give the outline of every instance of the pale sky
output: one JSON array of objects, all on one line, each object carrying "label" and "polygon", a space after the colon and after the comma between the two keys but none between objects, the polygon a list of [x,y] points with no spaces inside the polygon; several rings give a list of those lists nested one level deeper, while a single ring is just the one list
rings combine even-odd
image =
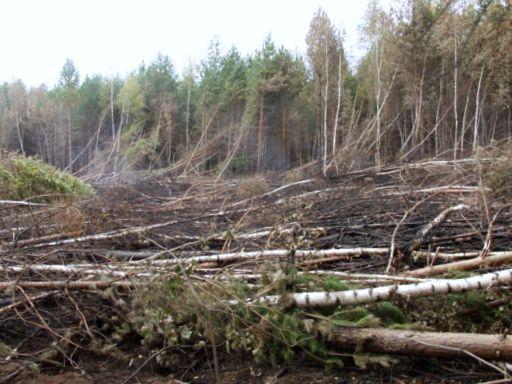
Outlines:
[{"label": "pale sky", "polygon": [[125,75],[138,67],[142,61],[149,62],[160,52],[169,56],[178,72],[191,60],[197,62],[205,56],[209,42],[217,35],[225,48],[235,45],[243,54],[248,54],[261,47],[264,37],[270,33],[278,46],[283,45],[292,51],[305,52],[305,38],[310,21],[318,7],[325,9],[334,25],[345,31],[345,46],[347,53],[357,56],[359,40],[358,28],[361,23],[369,0],[177,0],[0,0],[0,82],[22,79],[28,86],[36,86],[43,83],[53,86],[66,59],[71,57],[79,71],[82,79],[88,74],[98,73],[109,76],[115,74]]}]

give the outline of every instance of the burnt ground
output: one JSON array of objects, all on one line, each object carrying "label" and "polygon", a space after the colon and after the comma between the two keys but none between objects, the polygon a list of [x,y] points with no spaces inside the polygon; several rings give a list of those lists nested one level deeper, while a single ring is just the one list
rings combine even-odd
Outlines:
[{"label": "burnt ground", "polygon": [[[431,261],[413,258],[408,249],[418,232],[444,209],[463,203],[472,208],[447,218],[422,241],[421,250],[435,252],[468,252],[483,249],[489,229],[489,215],[493,216],[492,227],[492,251],[506,251],[511,247],[510,207],[479,188],[479,179],[473,166],[434,163],[405,168],[390,168],[377,174],[373,171],[356,173],[331,179],[304,176],[308,181],[279,190],[280,185],[289,185],[278,175],[267,175],[264,180],[230,180],[219,183],[204,177],[173,177],[165,175],[138,175],[127,182],[122,179],[96,182],[97,196],[87,201],[63,202],[45,207],[3,207],[0,227],[2,264],[12,266],[93,263],[100,266],[144,258],[165,250],[162,255],[184,258],[191,256],[268,249],[324,249],[358,247],[389,247],[394,233],[395,245],[400,252],[393,270],[397,273],[423,267]],[[0,306],[0,342],[16,350],[16,354],[0,352],[0,383],[122,383],[127,381],[135,383],[207,383],[216,381],[209,354],[199,354],[178,369],[163,369],[151,358],[151,351],[134,340],[124,346],[122,359],[88,347],[87,326],[108,334],[108,321],[116,316],[122,316],[114,303],[93,292],[61,292],[54,294],[48,289],[48,296],[35,302],[35,308],[25,304],[3,314]],[[394,357],[389,365],[370,364],[365,370],[356,366],[350,356],[344,357],[345,367],[331,372],[298,357],[296,364],[273,368],[257,366],[250,356],[238,356],[220,351],[220,378],[222,383],[295,383],[300,381],[315,383],[477,383],[499,378],[494,371],[473,361]],[[363,255],[352,259],[336,260],[318,265],[305,263],[297,266],[304,269],[317,268],[331,271],[348,272],[383,273],[388,258]],[[22,272],[2,271],[2,281],[49,281],[62,279],[62,275],[26,269]],[[450,331],[450,323],[433,315],[426,323],[440,331]],[[61,336],[73,341],[61,355],[50,347]],[[12,289],[4,289],[3,307],[17,301]],[[128,230],[127,234],[94,238],[95,235]],[[498,326],[490,326],[480,332],[508,332]],[[244,270],[257,269],[258,262],[242,264]],[[136,232],[130,232],[134,227],[155,226]],[[217,268],[228,267],[223,265],[204,265],[205,269]],[[71,281],[79,278],[78,273],[65,277]],[[86,241],[65,241],[86,236]],[[26,295],[40,294],[27,288]]]}]

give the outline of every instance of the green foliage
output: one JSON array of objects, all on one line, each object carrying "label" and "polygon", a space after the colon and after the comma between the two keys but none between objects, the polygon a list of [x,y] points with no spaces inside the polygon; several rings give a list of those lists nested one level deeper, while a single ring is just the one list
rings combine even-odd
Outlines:
[{"label": "green foliage", "polygon": [[382,322],[387,325],[390,324],[403,324],[407,322],[407,319],[403,312],[395,305],[389,302],[385,301],[377,304],[372,312],[381,319]]},{"label": "green foliage", "polygon": [[338,277],[334,276],[329,276],[324,279],[323,280],[323,289],[327,291],[341,291],[348,290],[350,287],[346,284],[343,283]]},{"label": "green foliage", "polygon": [[368,310],[365,307],[359,306],[354,308],[353,308],[335,312],[330,318],[334,321],[347,322],[354,323],[364,318],[370,314]]},{"label": "green foliage", "polygon": [[150,138],[142,138],[137,141],[129,146],[126,150],[126,157],[130,164],[138,168],[146,165],[157,156],[154,151],[156,145],[155,141]]},{"label": "green foliage", "polygon": [[238,156],[237,156],[232,159],[229,165],[230,172],[234,174],[247,174],[252,168],[252,159],[246,156],[242,155]]},{"label": "green foliage", "polygon": [[507,198],[512,197],[512,142],[507,143],[502,151],[495,151],[490,154],[493,158],[492,162],[485,173],[485,179],[486,185],[492,189],[494,195],[498,197]]},{"label": "green foliage", "polygon": [[39,202],[47,202],[65,198],[82,197],[90,196],[94,193],[91,187],[79,179],[67,173],[60,171],[52,166],[32,157],[26,157],[16,154],[2,154],[0,158],[0,198],[17,200],[28,199]]}]

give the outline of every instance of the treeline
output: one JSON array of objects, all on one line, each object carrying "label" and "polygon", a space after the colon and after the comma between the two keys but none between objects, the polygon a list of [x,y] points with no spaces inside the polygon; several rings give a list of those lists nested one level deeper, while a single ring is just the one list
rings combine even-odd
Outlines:
[{"label": "treeline", "polygon": [[96,75],[81,79],[73,62],[69,59],[62,69],[59,83],[54,87],[27,88],[20,79],[0,86],[0,146],[4,148],[38,156],[48,163],[76,172],[130,168],[181,167],[185,169],[213,170],[219,173],[244,173],[272,169],[284,169],[318,159],[323,170],[388,163],[442,155],[458,158],[475,152],[477,147],[510,136],[512,127],[512,7],[509,1],[489,0],[460,1],[408,0],[397,8],[385,12],[376,1],[370,4],[361,32],[367,51],[356,68],[349,68],[341,34],[321,9],[314,15],[306,38],[307,52],[304,58],[275,44],[269,36],[255,53],[244,58],[235,47],[223,52],[219,41],[213,41],[206,58],[197,65],[190,65],[178,76],[169,57],[159,54],[152,63],[142,65],[125,78]]}]

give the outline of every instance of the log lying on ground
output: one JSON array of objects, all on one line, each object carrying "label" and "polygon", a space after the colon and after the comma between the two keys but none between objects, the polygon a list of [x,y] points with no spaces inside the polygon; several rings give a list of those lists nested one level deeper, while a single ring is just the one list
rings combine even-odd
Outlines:
[{"label": "log lying on ground", "polygon": [[424,277],[437,275],[452,271],[467,271],[476,269],[480,267],[492,267],[501,265],[512,262],[512,252],[494,252],[485,257],[477,257],[472,259],[427,267],[407,272],[406,275],[414,277]]},{"label": "log lying on ground", "polygon": [[[442,193],[476,193],[481,192],[481,187],[477,186],[452,185],[454,186],[439,186],[427,188],[419,189],[412,189],[400,191],[395,191],[387,193],[386,192],[386,196],[403,195],[411,194]],[[393,188],[398,189],[397,186],[391,186],[378,188],[375,190],[384,189],[391,189]],[[487,191],[492,191],[488,188],[486,188]]]},{"label": "log lying on ground", "polygon": [[355,351],[405,355],[409,356],[455,358],[466,358],[472,355],[488,360],[512,361],[512,336],[486,334],[422,332],[405,330],[396,330],[384,328],[360,328],[336,327],[330,334],[328,338],[330,343],[346,350]]},{"label": "log lying on ground", "polygon": [[35,203],[27,201],[4,200],[3,200],[0,200],[0,205],[18,206],[22,206],[37,207],[48,206],[48,204],[40,203]]},{"label": "log lying on ground", "polygon": [[[162,265],[171,265],[179,263],[221,263],[245,261],[250,261],[265,258],[273,258],[286,257],[290,255],[290,250],[280,249],[282,250],[271,250],[244,252],[229,253],[214,255],[208,255],[191,257],[184,259],[177,259],[155,260],[151,264]],[[333,249],[317,250],[296,250],[294,256],[298,258],[319,257],[317,258],[328,257],[354,257],[366,255],[384,255],[389,252],[388,248],[360,248]],[[133,263],[145,263],[144,259]]]},{"label": "log lying on ground", "polygon": [[150,278],[151,272],[155,273],[159,271],[151,271],[133,268],[133,265],[124,266],[120,265],[107,266],[101,265],[96,266],[92,264],[73,264],[69,265],[55,264],[32,264],[34,265],[18,266],[0,266],[0,272],[23,273],[23,272],[56,273],[62,273],[72,275],[78,274],[89,275],[101,275],[119,277],[145,276]]},{"label": "log lying on ground", "polygon": [[91,281],[71,281],[67,280],[51,281],[19,281],[15,280],[15,281],[0,282],[0,289],[12,289],[18,286],[25,289],[35,289],[52,290],[59,289],[82,290],[97,290],[106,289],[111,287],[124,288],[133,288],[137,285],[143,285],[148,283],[142,282],[135,284],[135,282],[129,281],[105,281],[101,280]]},{"label": "log lying on ground", "polygon": [[[330,307],[343,305],[364,304],[370,303],[382,300],[387,300],[394,297],[405,297],[403,298],[430,296],[441,294],[460,292],[471,290],[484,290],[491,287],[506,284],[512,283],[512,268],[498,272],[494,272],[462,279],[448,279],[432,280],[425,282],[413,284],[384,286],[375,288],[351,290],[347,291],[329,292],[325,291],[296,293],[290,294],[285,297],[278,295],[274,295],[264,296],[254,300],[253,303],[261,303],[269,305],[275,305],[280,303],[283,299],[289,300],[295,305],[299,307]],[[239,301],[233,300],[229,304],[235,304]]]},{"label": "log lying on ground", "polygon": [[63,240],[58,240],[50,242],[40,243],[33,246],[33,248],[37,248],[81,243],[91,241],[108,240],[123,237],[129,235],[135,234],[139,234],[150,230],[160,228],[171,225],[179,223],[179,220],[172,220],[163,223],[159,223],[151,225],[135,227],[124,229],[111,231],[98,234],[82,236]]}]

